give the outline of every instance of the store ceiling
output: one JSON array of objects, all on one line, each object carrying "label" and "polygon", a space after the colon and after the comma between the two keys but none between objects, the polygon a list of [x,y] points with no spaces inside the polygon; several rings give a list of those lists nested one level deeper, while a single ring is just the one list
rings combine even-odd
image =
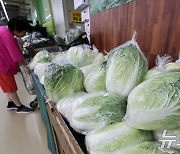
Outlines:
[{"label": "store ceiling", "polygon": [[[3,0],[4,3],[8,14],[9,18],[14,18],[12,17],[20,16],[27,17],[30,9],[30,5],[29,0]],[[2,18],[4,20],[7,20],[2,17],[5,17],[4,12],[1,6],[0,4],[0,18],[2,22]],[[2,15],[1,13],[2,11]]]}]

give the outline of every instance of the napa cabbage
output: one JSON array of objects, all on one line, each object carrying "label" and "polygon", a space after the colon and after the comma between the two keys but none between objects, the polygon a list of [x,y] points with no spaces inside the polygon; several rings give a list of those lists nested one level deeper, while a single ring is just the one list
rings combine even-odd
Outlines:
[{"label": "napa cabbage", "polygon": [[53,63],[49,65],[48,66],[45,71],[45,77],[44,81],[46,92],[49,97],[52,101],[57,103],[58,101],[64,97],[71,95],[72,95],[77,92],[83,91],[84,90],[83,85],[83,76],[82,71],[69,64],[63,65]]},{"label": "napa cabbage", "polygon": [[106,77],[106,62],[101,63],[103,64],[93,64],[80,68],[82,71],[84,75],[84,80],[83,84],[85,88],[86,91],[89,92],[103,91],[106,90],[106,85],[105,81]]},{"label": "napa cabbage", "polygon": [[147,60],[146,59],[140,50],[140,49],[135,40],[132,40],[112,50],[109,55],[107,62],[106,87],[107,91],[111,93],[114,93],[121,96],[127,97],[133,88],[142,82],[148,70]]},{"label": "napa cabbage", "polygon": [[67,107],[66,108],[66,112],[68,113],[67,118],[70,123],[70,124],[76,131],[84,134],[98,128],[103,126],[109,124],[122,121],[123,116],[124,117],[126,110],[126,99],[106,92],[97,92],[93,93],[88,93],[78,97],[69,103]]},{"label": "napa cabbage", "polygon": [[[131,147],[146,141],[152,141],[153,139],[152,133],[151,132],[142,130],[134,129],[130,127],[123,122],[118,122],[120,123],[116,123],[109,125],[108,125],[97,130],[91,132],[87,134],[86,139],[85,137],[87,149],[88,150],[90,154],[125,154],[124,151],[131,148]],[[140,154],[147,154],[145,153],[137,153]]]},{"label": "napa cabbage", "polygon": [[169,72],[165,73],[162,73],[151,79],[145,81],[132,90],[128,97],[127,114],[126,112],[125,120],[130,126],[138,129],[151,130],[177,129],[180,128],[180,76],[180,72]]}]

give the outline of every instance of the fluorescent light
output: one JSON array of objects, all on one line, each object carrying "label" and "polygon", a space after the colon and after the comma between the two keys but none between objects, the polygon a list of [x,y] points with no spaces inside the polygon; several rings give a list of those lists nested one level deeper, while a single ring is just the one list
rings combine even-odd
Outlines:
[{"label": "fluorescent light", "polygon": [[49,15],[45,18],[47,19],[51,17],[51,15]]},{"label": "fluorescent light", "polygon": [[9,22],[9,19],[5,6],[3,2],[3,0],[0,0],[2,6],[6,17]]}]

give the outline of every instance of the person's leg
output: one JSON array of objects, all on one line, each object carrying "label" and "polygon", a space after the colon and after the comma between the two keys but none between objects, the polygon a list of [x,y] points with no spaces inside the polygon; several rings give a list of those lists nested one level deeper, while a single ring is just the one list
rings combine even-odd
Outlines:
[{"label": "person's leg", "polygon": [[19,99],[18,94],[17,96],[17,92],[10,92],[6,93],[8,98],[8,102],[13,101],[17,107],[21,106],[22,104]]},{"label": "person's leg", "polygon": [[34,111],[34,109],[30,108],[25,106],[21,103],[16,91],[14,92],[9,92],[5,94],[7,95],[9,102],[8,100],[8,104],[7,108],[10,110],[17,109],[17,111],[15,112],[20,113],[26,113]]},{"label": "person's leg", "polygon": [[7,109],[12,110],[16,109],[16,112],[19,113],[26,113],[34,111],[34,109],[30,108],[29,108],[25,106],[21,103],[19,98],[17,94],[17,86],[15,80],[14,75],[12,75],[4,74],[0,73],[0,86],[2,89],[4,93],[6,93],[8,100],[8,102]]},{"label": "person's leg", "polygon": [[6,94],[8,101],[8,102],[12,102],[12,101],[9,96],[10,95]]}]

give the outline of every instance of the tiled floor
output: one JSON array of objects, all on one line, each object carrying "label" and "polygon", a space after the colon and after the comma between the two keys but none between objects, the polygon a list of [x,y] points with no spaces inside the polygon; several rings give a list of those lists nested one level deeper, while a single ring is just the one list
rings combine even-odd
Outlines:
[{"label": "tiled floor", "polygon": [[[50,153],[47,147],[47,142],[46,131],[43,123],[40,116],[40,112],[38,110],[32,113],[26,114],[18,114],[17,115],[15,111],[9,111],[6,109],[7,101],[6,97],[2,92],[0,88],[0,154],[50,154]],[[29,95],[26,90],[20,73],[16,75],[16,79],[18,87],[19,88],[18,93],[23,104],[27,105],[28,106],[30,101],[34,99],[34,96]]]}]

